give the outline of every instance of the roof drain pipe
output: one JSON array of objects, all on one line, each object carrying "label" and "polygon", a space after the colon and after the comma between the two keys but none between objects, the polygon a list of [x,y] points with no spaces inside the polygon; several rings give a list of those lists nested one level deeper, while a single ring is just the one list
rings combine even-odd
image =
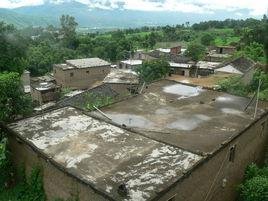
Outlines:
[{"label": "roof drain pipe", "polygon": [[146,83],[144,82],[140,91],[139,94],[141,94],[144,88]]},{"label": "roof drain pipe", "polygon": [[110,118],[103,112],[94,105],[93,104],[94,109],[96,109],[101,115],[105,117],[111,121],[113,120]]},{"label": "roof drain pipe", "polygon": [[261,79],[259,79],[259,83],[258,87],[257,96],[256,102],[254,116],[254,120],[256,118],[257,114],[259,99],[259,95],[261,84],[262,84]]}]

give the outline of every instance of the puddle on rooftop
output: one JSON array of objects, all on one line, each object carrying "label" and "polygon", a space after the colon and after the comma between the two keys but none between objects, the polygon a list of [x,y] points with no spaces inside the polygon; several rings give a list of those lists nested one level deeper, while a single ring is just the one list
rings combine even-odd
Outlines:
[{"label": "puddle on rooftop", "polygon": [[242,111],[231,108],[223,108],[220,110],[224,113],[233,115],[244,116],[245,113]]},{"label": "puddle on rooftop", "polygon": [[157,109],[155,112],[156,115],[163,115],[170,114],[170,111],[167,109],[159,108],[161,109]]},{"label": "puddle on rooftop", "polygon": [[176,121],[169,124],[168,125],[167,127],[171,129],[175,129],[187,131],[193,130],[199,126],[201,124],[207,121],[211,120],[211,117],[204,115],[200,114],[196,114],[191,117],[187,118],[181,118],[177,120]]},{"label": "puddle on rooftop", "polygon": [[107,115],[115,122],[122,125],[123,124],[124,124],[129,127],[135,127],[144,128],[153,127],[155,124],[151,121],[147,119],[144,117],[137,115],[126,114],[114,113],[108,113]]},{"label": "puddle on rooftop", "polygon": [[163,90],[166,94],[167,93],[173,94],[181,96],[179,99],[187,98],[190,97],[197,96],[202,92],[205,90],[199,87],[193,87],[180,84],[174,84],[176,85],[172,85],[164,87],[163,86]]},{"label": "puddle on rooftop", "polygon": [[[217,106],[223,109],[226,108],[232,108],[236,110],[243,110],[247,104],[249,100],[241,97],[237,97],[229,95],[224,95],[226,96],[220,96],[216,98],[215,102],[216,106]],[[228,113],[227,111],[226,113]]]}]

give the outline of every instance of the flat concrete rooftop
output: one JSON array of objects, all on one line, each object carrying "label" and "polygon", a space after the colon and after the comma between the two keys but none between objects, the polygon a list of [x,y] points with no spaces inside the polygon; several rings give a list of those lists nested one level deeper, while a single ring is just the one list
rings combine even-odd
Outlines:
[{"label": "flat concrete rooftop", "polygon": [[139,84],[139,78],[137,73],[136,72],[129,69],[114,69],[104,78],[103,83],[118,84]]},{"label": "flat concrete rooftop", "polygon": [[[199,155],[156,141],[135,133],[127,131],[123,129],[91,117],[78,110],[71,107],[66,107],[37,116],[18,121],[8,125],[12,129],[19,135],[24,138],[57,163],[73,174],[77,175],[96,189],[116,200],[121,200],[142,201],[153,198],[165,189],[182,177],[184,172],[189,170],[203,158]],[[129,192],[128,197],[122,197],[118,192],[118,186],[125,183]]]},{"label": "flat concrete rooftop", "polygon": [[[142,94],[124,101],[102,108],[103,112],[116,123],[125,125],[153,139],[178,147],[183,148],[195,153],[209,153],[218,149],[221,143],[235,136],[253,122],[253,108],[251,107],[245,112],[243,111],[249,100],[249,99],[215,91],[184,85],[173,81],[163,80],[154,83],[145,88]],[[259,108],[258,115],[265,111]],[[93,113],[99,115],[98,111]]]}]

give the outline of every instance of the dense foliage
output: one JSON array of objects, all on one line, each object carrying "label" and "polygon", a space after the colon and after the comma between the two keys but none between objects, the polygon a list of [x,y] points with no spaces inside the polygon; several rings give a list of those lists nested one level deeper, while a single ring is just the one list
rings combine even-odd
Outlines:
[{"label": "dense foliage", "polygon": [[206,51],[206,50],[205,46],[202,45],[196,42],[192,42],[194,43],[190,43],[187,47],[187,51],[186,49],[185,55],[189,57],[194,61],[198,61],[203,59],[205,55]]},{"label": "dense foliage", "polygon": [[268,167],[258,168],[254,163],[247,168],[245,175],[245,180],[243,184],[239,187],[240,193],[240,200],[243,201],[267,201],[268,199]]},{"label": "dense foliage", "polygon": [[9,121],[13,119],[19,115],[25,115],[30,113],[32,109],[31,100],[29,96],[24,94],[23,88],[21,84],[20,77],[18,73],[4,73],[0,74],[0,121]]},{"label": "dense foliage", "polygon": [[18,33],[15,28],[11,25],[7,25],[2,22],[0,22],[0,72],[7,71],[13,71],[17,72],[22,73],[25,66],[23,65],[25,64],[24,57],[25,57],[27,44],[26,43]]},{"label": "dense foliage", "polygon": [[149,83],[157,79],[159,79],[165,77],[170,71],[170,66],[168,62],[164,59],[158,59],[160,60],[145,61],[141,66],[137,68],[137,71],[142,81],[144,81],[147,83]]},{"label": "dense foliage", "polygon": [[[18,184],[20,188],[19,187],[18,201],[45,201],[45,195],[43,187],[43,178],[41,169],[38,167],[34,167],[31,172],[28,178],[24,175],[22,175],[22,179],[19,184]],[[24,171],[23,171],[22,174],[26,172]]]},{"label": "dense foliage", "polygon": [[264,72],[260,70],[256,70],[253,76],[253,78],[250,84],[248,85],[244,85],[241,80],[240,76],[231,77],[227,79],[223,80],[218,83],[219,85],[219,89],[226,92],[236,95],[241,96],[246,96],[251,97],[257,91],[259,83],[259,80],[261,80],[261,85],[260,89],[259,98],[262,100],[268,100],[268,75]]},{"label": "dense foliage", "polygon": [[45,201],[45,196],[43,188],[42,173],[41,169],[35,166],[28,177],[25,176],[25,170],[23,166],[19,167],[18,176],[19,177],[15,178],[15,170],[11,162],[10,157],[11,155],[7,148],[7,144],[8,142],[6,137],[4,133],[0,133],[0,201],[8,201],[6,200],[15,201]]},{"label": "dense foliage", "polygon": [[201,37],[201,41],[202,45],[207,46],[213,45],[215,42],[215,36],[214,36],[210,33],[206,33]]},{"label": "dense foliage", "polygon": [[13,170],[11,162],[9,156],[10,154],[8,150],[7,149],[7,139],[2,137],[2,135],[1,134],[0,143],[0,192],[4,191],[9,185],[11,183],[12,179]]},{"label": "dense foliage", "polygon": [[95,107],[98,108],[108,105],[112,104],[114,101],[112,97],[106,96],[105,96],[91,93],[83,95],[85,100],[86,100],[86,105],[83,107],[86,109],[92,111],[90,110],[95,110]]}]

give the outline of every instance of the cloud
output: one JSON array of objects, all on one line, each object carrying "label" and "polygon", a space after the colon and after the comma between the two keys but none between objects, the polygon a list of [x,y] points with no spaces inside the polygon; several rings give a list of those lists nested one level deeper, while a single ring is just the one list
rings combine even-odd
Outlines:
[{"label": "cloud", "polygon": [[[131,10],[154,11],[176,11],[188,13],[206,13],[208,14],[217,13],[217,11],[225,11],[237,13],[239,17],[240,10],[248,10],[248,13],[253,16],[258,16],[262,15],[267,12],[268,6],[268,0],[211,0],[74,0],[86,4],[91,8],[112,9],[127,9]],[[0,0],[0,7],[11,8],[23,6],[28,5],[39,5],[47,1],[60,4],[64,1],[73,1],[71,0]]]},{"label": "cloud", "polygon": [[0,7],[5,8],[14,8],[18,7],[25,6],[40,5],[44,3],[44,0],[1,0],[0,3]]}]

